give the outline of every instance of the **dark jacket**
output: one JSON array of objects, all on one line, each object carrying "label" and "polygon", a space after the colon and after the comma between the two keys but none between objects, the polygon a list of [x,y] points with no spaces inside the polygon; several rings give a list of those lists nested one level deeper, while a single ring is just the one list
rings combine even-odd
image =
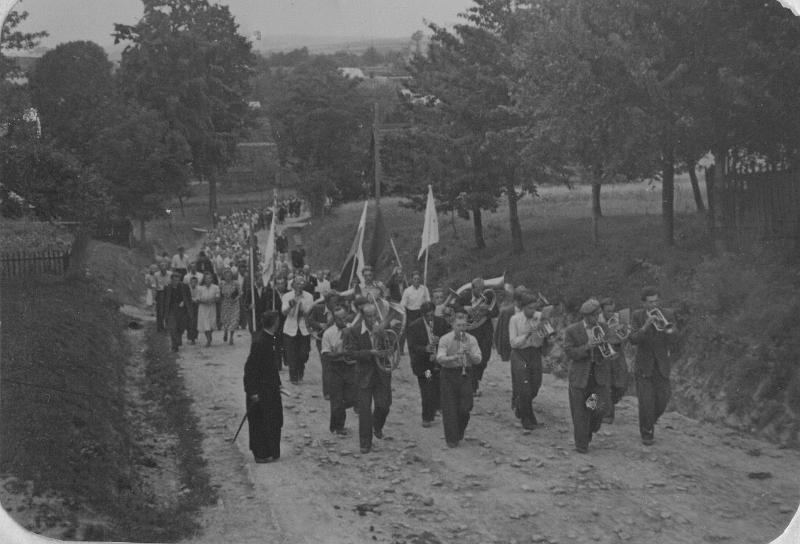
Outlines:
[{"label": "dark jacket", "polygon": [[511,349],[509,334],[509,323],[516,311],[516,306],[512,304],[503,306],[499,311],[496,327],[494,333],[494,346],[500,356],[502,361],[510,361]]},{"label": "dark jacket", "polygon": [[176,286],[169,285],[164,288],[165,306],[165,319],[167,327],[184,326],[188,317],[188,312],[191,307],[192,300],[189,286],[181,282]]},{"label": "dark jacket", "polygon": [[[644,308],[633,311],[631,318],[631,325],[632,331],[628,340],[637,347],[635,362],[635,373],[640,376],[651,377],[656,368],[663,377],[669,378],[671,369],[671,350],[678,339],[678,333],[670,334],[656,331],[653,326],[648,326],[647,330],[642,333],[641,329],[647,318]],[[666,309],[661,309],[664,316],[670,323],[675,323],[675,315],[673,311]]]},{"label": "dark jacket", "polygon": [[[570,359],[568,378],[569,386],[583,388],[587,386],[590,373],[593,368],[595,379],[600,386],[611,385],[610,369],[612,360],[604,359],[597,347],[587,349],[588,337],[583,320],[566,327],[564,339],[564,351]],[[599,324],[607,334],[608,330],[605,324]]]},{"label": "dark jacket", "polygon": [[343,334],[343,342],[344,350],[348,359],[356,361],[357,375],[357,381],[360,388],[370,388],[376,380],[390,382],[391,374],[382,371],[378,369],[375,357],[370,351],[373,349],[368,330],[362,333],[362,324],[360,323],[352,327],[347,328]]},{"label": "dark jacket", "polygon": [[[429,341],[426,326],[422,317],[415,320],[408,325],[406,333],[407,337],[410,360],[412,371],[416,376],[421,377],[427,369],[433,371],[437,368],[435,361],[431,361],[431,354],[426,351]],[[440,317],[434,317],[432,331],[434,335],[440,338],[450,330],[450,326],[444,318]]]},{"label": "dark jacket", "polygon": [[[480,326],[468,331],[478,340],[482,352],[486,352],[487,347],[490,353],[493,341],[494,331],[492,319],[497,317],[499,313],[499,309],[496,304],[489,312],[484,322]],[[460,295],[458,299],[459,306],[472,306],[472,290],[470,289]]]},{"label": "dark jacket", "polygon": [[261,330],[255,333],[248,357],[245,364],[243,381],[245,391],[248,396],[256,394],[267,397],[274,395],[280,400],[280,391],[281,381],[275,355],[276,336]]}]

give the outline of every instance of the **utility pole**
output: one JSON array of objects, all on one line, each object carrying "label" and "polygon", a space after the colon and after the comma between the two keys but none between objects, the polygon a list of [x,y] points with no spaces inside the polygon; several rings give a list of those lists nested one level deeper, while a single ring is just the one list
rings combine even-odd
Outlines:
[{"label": "utility pole", "polygon": [[374,158],[373,156],[374,168],[375,198],[376,206],[380,206],[381,186],[381,175],[380,146],[380,129],[379,106],[375,101],[373,111],[373,144]]}]

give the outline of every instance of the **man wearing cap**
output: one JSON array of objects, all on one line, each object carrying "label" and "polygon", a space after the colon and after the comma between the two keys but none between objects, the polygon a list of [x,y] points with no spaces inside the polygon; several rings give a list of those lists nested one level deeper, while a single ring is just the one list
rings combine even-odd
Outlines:
[{"label": "man wearing cap", "polygon": [[166,328],[170,335],[171,345],[171,350],[177,352],[179,347],[182,343],[181,338],[188,323],[188,314],[192,302],[190,288],[182,282],[183,274],[175,270],[171,274],[171,283],[164,288],[164,302],[165,320]]},{"label": "man wearing cap", "polygon": [[422,406],[422,427],[430,427],[440,406],[440,370],[436,362],[436,352],[439,339],[447,333],[450,328],[449,324],[442,318],[434,316],[435,306],[430,300],[422,303],[420,309],[422,316],[408,324],[407,333],[410,361],[413,373],[417,377],[420,390]]},{"label": "man wearing cap", "polygon": [[522,292],[517,299],[521,310],[510,318],[508,325],[509,342],[511,347],[512,402],[516,415],[521,421],[524,429],[531,430],[537,426],[538,422],[533,410],[532,402],[537,396],[542,383],[542,356],[550,348],[547,336],[541,333],[541,314],[537,297],[529,292]]},{"label": "man wearing cap", "polygon": [[642,443],[648,446],[654,443],[654,425],[666,409],[671,393],[670,382],[671,360],[672,350],[678,339],[676,320],[673,312],[666,309],[660,310],[670,326],[660,331],[655,328],[655,318],[647,314],[652,311],[660,308],[660,296],[656,287],[644,287],[641,293],[643,308],[634,311],[631,317],[631,331],[629,339],[637,348],[634,369],[637,391],[639,424]]},{"label": "man wearing cap", "polygon": [[588,446],[594,433],[598,431],[610,403],[610,363],[604,359],[598,348],[598,343],[593,332],[594,328],[599,326],[607,336],[608,331],[604,324],[598,323],[600,304],[596,299],[589,299],[580,307],[581,321],[571,325],[565,330],[564,343],[564,351],[571,360],[568,373],[570,409],[573,423],[575,448],[579,453],[588,453]]}]

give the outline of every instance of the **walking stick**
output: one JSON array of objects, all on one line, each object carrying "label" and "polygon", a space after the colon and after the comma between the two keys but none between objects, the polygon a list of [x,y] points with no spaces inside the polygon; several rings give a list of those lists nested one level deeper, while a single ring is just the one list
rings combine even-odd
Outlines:
[{"label": "walking stick", "polygon": [[228,441],[231,443],[235,443],[236,440],[249,414],[253,407],[257,402],[256,403],[252,403],[250,407],[246,412],[243,417],[235,434],[233,438]]}]

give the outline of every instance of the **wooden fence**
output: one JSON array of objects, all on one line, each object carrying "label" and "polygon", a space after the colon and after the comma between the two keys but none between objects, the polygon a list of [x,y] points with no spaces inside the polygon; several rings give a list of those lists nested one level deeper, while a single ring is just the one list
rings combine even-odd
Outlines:
[{"label": "wooden fence", "polygon": [[44,274],[59,275],[64,275],[68,269],[70,251],[58,250],[44,250],[36,252],[21,251],[0,253],[0,278],[5,279],[30,277]]},{"label": "wooden fence", "polygon": [[787,239],[796,239],[800,234],[800,170],[782,170],[766,167],[740,167],[733,168],[729,166],[724,183],[719,192],[720,222],[721,234],[730,242],[740,247],[747,244],[766,240]]}]

